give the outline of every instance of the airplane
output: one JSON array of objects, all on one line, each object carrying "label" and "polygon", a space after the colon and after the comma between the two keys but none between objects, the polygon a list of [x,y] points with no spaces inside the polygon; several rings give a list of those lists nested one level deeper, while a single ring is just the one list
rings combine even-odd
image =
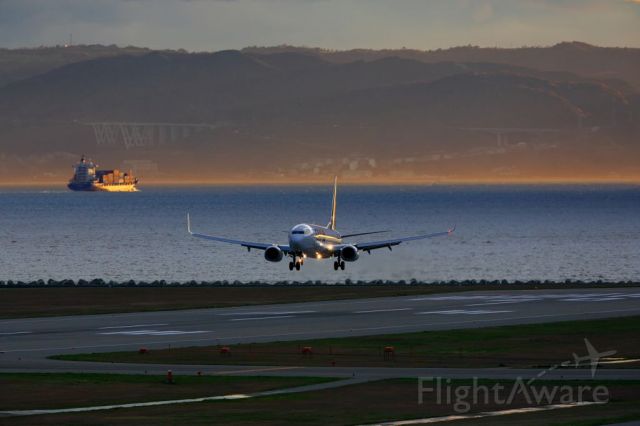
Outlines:
[{"label": "airplane", "polygon": [[392,251],[392,246],[396,246],[404,242],[412,241],[450,235],[454,232],[455,226],[447,231],[407,237],[368,242],[360,243],[353,243],[345,242],[344,239],[359,236],[382,233],[387,231],[378,231],[355,233],[342,235],[336,229],[337,185],[337,176],[334,180],[331,216],[329,223],[325,226],[304,223],[296,225],[289,231],[288,236],[289,244],[280,244],[253,242],[208,235],[192,232],[189,213],[187,213],[187,230],[190,235],[197,238],[238,245],[246,247],[248,251],[252,249],[264,250],[264,258],[270,262],[281,262],[286,255],[292,259],[289,263],[289,270],[300,270],[306,258],[322,259],[335,258],[334,265],[334,270],[345,270],[345,262],[355,262],[363,251],[370,254],[371,250],[386,248]]}]

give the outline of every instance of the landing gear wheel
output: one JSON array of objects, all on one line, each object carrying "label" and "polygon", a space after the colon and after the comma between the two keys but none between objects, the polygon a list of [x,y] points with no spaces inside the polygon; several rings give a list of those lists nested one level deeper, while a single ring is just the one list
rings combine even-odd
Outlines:
[{"label": "landing gear wheel", "polygon": [[341,260],[340,265],[341,270],[345,270],[345,263],[346,262],[342,261]]},{"label": "landing gear wheel", "polygon": [[289,262],[289,270],[292,271],[294,267],[294,263],[293,262]]},{"label": "landing gear wheel", "polygon": [[334,270],[337,271],[339,267],[339,263],[336,261],[334,261],[333,267],[334,265]]},{"label": "landing gear wheel", "polygon": [[299,271],[301,267],[301,261],[300,263],[299,261],[295,263],[295,267],[297,271]]}]

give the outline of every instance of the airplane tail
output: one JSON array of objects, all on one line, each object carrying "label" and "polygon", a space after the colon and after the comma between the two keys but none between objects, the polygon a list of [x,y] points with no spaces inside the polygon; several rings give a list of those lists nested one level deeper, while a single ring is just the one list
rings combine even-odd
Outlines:
[{"label": "airplane tail", "polygon": [[329,223],[327,226],[329,229],[334,230],[336,229],[336,217],[337,195],[337,176],[335,176],[334,179],[333,197],[332,204],[331,218]]}]

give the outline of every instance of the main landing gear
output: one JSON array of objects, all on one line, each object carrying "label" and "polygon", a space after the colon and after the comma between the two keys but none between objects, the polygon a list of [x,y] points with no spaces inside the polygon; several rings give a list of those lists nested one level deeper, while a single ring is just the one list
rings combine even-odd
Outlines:
[{"label": "main landing gear", "polygon": [[291,272],[294,268],[298,271],[299,271],[303,263],[303,259],[302,258],[298,260],[297,260],[295,256],[294,256],[292,261],[289,262],[289,269]]},{"label": "main landing gear", "polygon": [[[293,256],[292,262],[291,260],[288,265],[290,271],[294,270],[299,271],[304,262],[304,258],[302,257],[298,258],[297,256]],[[338,260],[334,262],[334,270],[337,271],[338,269],[345,270],[345,262],[339,258],[338,259]]]}]

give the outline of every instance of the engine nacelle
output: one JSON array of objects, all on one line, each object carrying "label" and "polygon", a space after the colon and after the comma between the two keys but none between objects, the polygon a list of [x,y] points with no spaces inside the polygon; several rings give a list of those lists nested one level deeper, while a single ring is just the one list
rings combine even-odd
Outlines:
[{"label": "engine nacelle", "polygon": [[274,262],[280,262],[283,258],[283,253],[281,249],[277,246],[273,246],[269,247],[265,250],[264,255],[264,256],[267,261]]},{"label": "engine nacelle", "polygon": [[349,262],[353,262],[357,260],[359,257],[358,249],[355,246],[351,245],[347,245],[341,249],[341,258],[345,261]]}]

